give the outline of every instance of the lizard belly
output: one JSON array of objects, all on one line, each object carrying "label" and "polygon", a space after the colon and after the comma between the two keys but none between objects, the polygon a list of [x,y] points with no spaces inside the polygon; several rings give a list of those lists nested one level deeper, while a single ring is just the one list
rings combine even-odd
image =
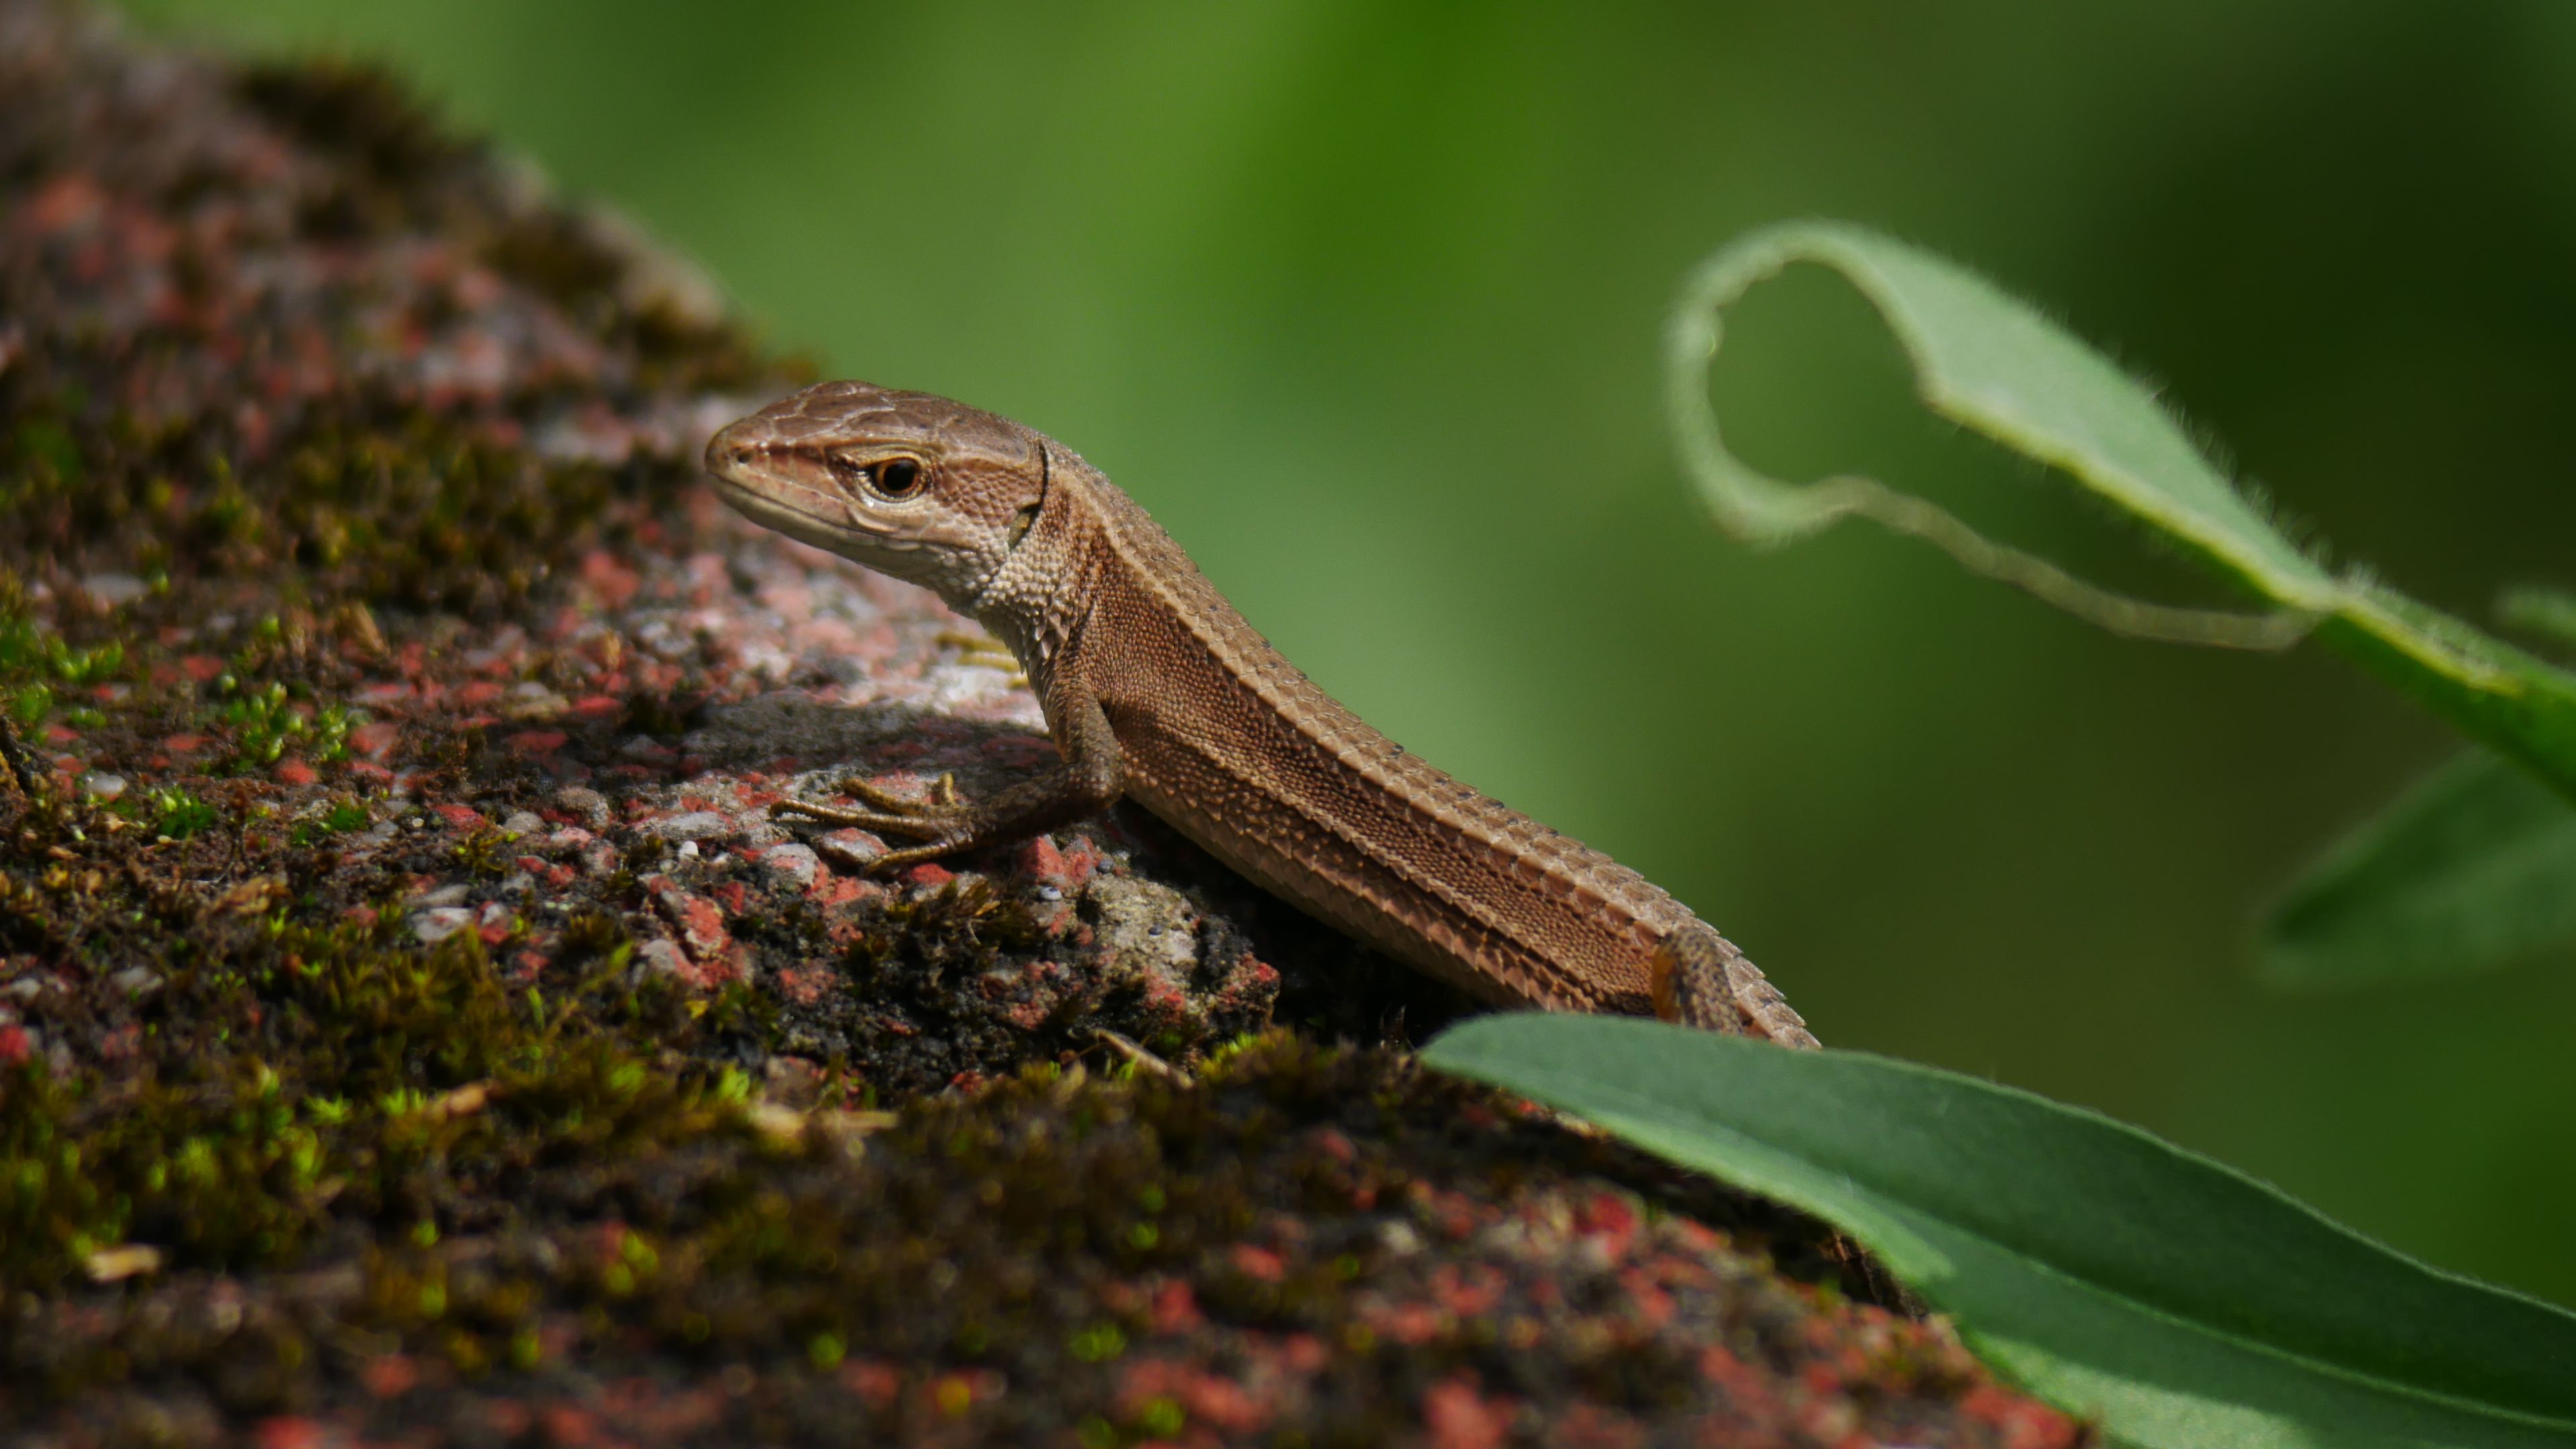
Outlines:
[{"label": "lizard belly", "polygon": [[1563,1006],[1571,1003],[1468,965],[1465,944],[1450,933],[1422,928],[1410,914],[1380,906],[1354,872],[1328,870],[1312,858],[1302,859],[1280,852],[1261,838],[1220,822],[1145,781],[1131,780],[1128,794],[1229,867],[1320,920],[1452,986],[1495,1004],[1518,1006]]},{"label": "lizard belly", "polygon": [[[1651,1013],[1646,963],[1657,941],[1687,913],[1666,895],[1584,848],[1516,815],[1460,830],[1417,791],[1390,791],[1334,757],[1310,758],[1312,742],[1273,739],[1266,760],[1300,762],[1302,769],[1247,771],[1226,759],[1245,739],[1146,727],[1120,727],[1128,793],[1234,869],[1321,919],[1479,998],[1507,1005],[1635,1014]],[[1627,909],[1605,909],[1577,872],[1603,865]],[[1422,766],[1463,799],[1473,793]],[[1522,838],[1555,846],[1552,852],[1525,848]]]}]

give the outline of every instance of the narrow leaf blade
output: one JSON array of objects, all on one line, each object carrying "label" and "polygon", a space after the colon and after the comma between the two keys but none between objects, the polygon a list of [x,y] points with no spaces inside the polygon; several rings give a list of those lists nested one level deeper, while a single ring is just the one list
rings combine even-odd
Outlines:
[{"label": "narrow leaf blade", "polygon": [[2268,983],[2289,988],[2323,988],[2438,977],[2497,967],[2551,954],[2576,954],[2576,807],[2525,772],[2482,750],[2467,752],[2438,770],[2325,854],[2290,887],[2263,925],[2259,970]]},{"label": "narrow leaf blade", "polygon": [[1956,1315],[1973,1346],[2031,1389],[2141,1445],[2576,1445],[2576,1314],[2424,1267],[2347,1231],[2272,1189],[2101,1116],[1935,1069],[1848,1052],[1799,1052],[1637,1020],[1525,1015],[1484,1018],[1443,1034],[1423,1052],[1432,1067],[1489,1082],[1575,1113],[1660,1155],[1818,1214],[1852,1233],[1935,1306]]}]

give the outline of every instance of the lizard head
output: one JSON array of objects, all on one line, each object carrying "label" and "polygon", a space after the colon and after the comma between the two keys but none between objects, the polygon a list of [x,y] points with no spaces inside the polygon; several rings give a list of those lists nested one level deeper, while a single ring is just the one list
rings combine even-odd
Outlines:
[{"label": "lizard head", "polygon": [[704,461],[726,503],[757,522],[890,575],[931,587],[956,607],[969,608],[1036,519],[1049,478],[1049,445],[1042,436],[1013,422],[933,395],[887,389],[852,380],[812,386],[719,430],[708,444]]}]

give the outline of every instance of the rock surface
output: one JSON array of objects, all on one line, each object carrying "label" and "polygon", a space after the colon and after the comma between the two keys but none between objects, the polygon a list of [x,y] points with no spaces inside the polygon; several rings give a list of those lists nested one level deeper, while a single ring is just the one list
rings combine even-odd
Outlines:
[{"label": "rock surface", "polygon": [[[893,789],[990,788],[1050,756],[1032,700],[935,601],[738,524],[700,488],[693,458],[707,430],[795,380],[736,332],[702,281],[441,129],[371,72],[215,63],[137,44],[85,11],[0,0],[0,1000],[0,1443],[682,1444],[903,1442],[2072,1444],[2080,1428],[1993,1385],[1942,1329],[1860,1303],[1815,1226],[1677,1174],[1483,1090],[1422,1076],[1396,1048],[1463,1005],[1274,903],[1126,810],[1043,840],[878,879],[872,837],[773,820],[768,806],[860,775]],[[1131,1074],[1122,1038],[1178,1068]]]}]

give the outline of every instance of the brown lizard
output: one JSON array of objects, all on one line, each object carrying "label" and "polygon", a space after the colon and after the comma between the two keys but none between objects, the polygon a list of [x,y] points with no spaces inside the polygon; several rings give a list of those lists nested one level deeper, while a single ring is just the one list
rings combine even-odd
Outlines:
[{"label": "brown lizard", "polygon": [[1817,1044],[1799,1016],[1736,947],[1639,874],[1471,789],[1395,745],[1309,681],[1244,620],[1142,508],[1069,449],[1018,423],[938,397],[848,381],[818,384],[719,431],[705,453],[726,501],[755,521],[889,575],[928,587],[1002,639],[1031,680],[1062,763],[979,802],[912,802],[856,780],[843,785],[864,810],[788,801],[780,810],[920,842],[874,862],[886,870],[1063,826],[1129,795],[1256,883],[1404,961],[1490,1002],[1547,1009],[1646,1014],[1803,1047]]}]

